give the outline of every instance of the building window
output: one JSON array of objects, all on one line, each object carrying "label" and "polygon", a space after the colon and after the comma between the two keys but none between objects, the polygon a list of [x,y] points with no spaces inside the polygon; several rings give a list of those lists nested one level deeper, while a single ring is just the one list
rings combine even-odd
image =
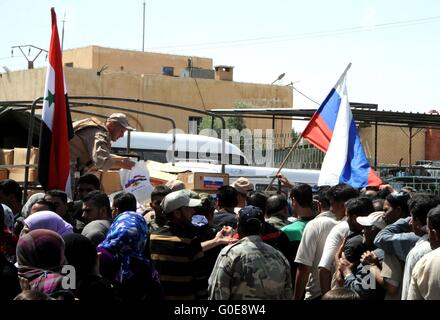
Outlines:
[{"label": "building window", "polygon": [[191,134],[198,134],[200,131],[200,126],[202,121],[202,117],[196,117],[190,116],[188,122],[188,133]]},{"label": "building window", "polygon": [[67,67],[73,67],[74,65],[74,63],[73,62],[69,62],[64,64],[66,68]]},{"label": "building window", "polygon": [[162,75],[173,76],[174,74],[174,67],[166,66],[165,65],[162,69]]}]

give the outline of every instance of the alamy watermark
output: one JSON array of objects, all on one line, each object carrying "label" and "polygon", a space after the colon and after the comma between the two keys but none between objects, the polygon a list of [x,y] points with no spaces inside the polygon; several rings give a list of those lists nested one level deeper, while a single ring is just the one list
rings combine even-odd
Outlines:
[{"label": "alamy watermark", "polygon": [[[274,163],[274,139],[275,135],[273,129],[256,129],[252,130],[248,129],[244,129],[240,131],[236,129],[221,129],[219,133],[215,130],[211,129],[202,129],[198,135],[208,137],[220,139],[224,139],[225,143],[225,151],[223,154],[221,141],[209,139],[186,139],[182,140],[177,136],[174,153],[174,159],[180,161],[194,161],[218,164],[232,164],[236,165],[245,164],[251,165],[273,167]],[[173,157],[172,144],[167,149],[166,157],[167,161],[171,162]],[[176,129],[176,134],[184,134],[184,130]],[[172,130],[167,133],[171,134]]]}]

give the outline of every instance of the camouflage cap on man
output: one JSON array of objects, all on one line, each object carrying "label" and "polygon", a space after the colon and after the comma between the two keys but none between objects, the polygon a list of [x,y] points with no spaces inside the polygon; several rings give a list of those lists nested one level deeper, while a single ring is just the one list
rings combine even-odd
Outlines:
[{"label": "camouflage cap on man", "polygon": [[107,121],[117,122],[118,123],[123,127],[128,130],[134,131],[136,129],[129,125],[128,119],[126,115],[122,113],[113,113],[108,117]]}]

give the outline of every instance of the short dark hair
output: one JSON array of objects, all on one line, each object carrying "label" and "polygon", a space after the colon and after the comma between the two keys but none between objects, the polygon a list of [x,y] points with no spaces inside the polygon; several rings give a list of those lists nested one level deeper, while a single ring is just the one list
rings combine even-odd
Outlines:
[{"label": "short dark hair", "polygon": [[61,199],[63,203],[67,204],[67,194],[63,191],[55,189],[53,189],[45,192],[45,195],[49,195],[55,197],[57,197]]},{"label": "short dark hair", "polygon": [[269,197],[266,202],[266,214],[269,216],[280,212],[285,209],[288,205],[287,199],[282,195],[281,194],[277,194]]},{"label": "short dark hair", "polygon": [[264,213],[266,212],[267,198],[268,198],[266,194],[264,192],[258,191],[254,191],[256,192],[252,192],[247,195],[246,202],[247,205],[252,205],[261,209],[263,212]]},{"label": "short dark hair", "polygon": [[169,187],[162,185],[160,186],[155,186],[153,190],[150,197],[152,199],[155,197],[164,197],[168,194],[172,192],[172,191]]},{"label": "short dark hair", "polygon": [[217,197],[219,204],[219,206],[228,208],[235,207],[237,206],[238,202],[238,193],[236,189],[230,186],[221,186],[217,191]]},{"label": "short dark hair", "polygon": [[359,196],[359,191],[351,186],[347,184],[344,183],[340,183],[336,185],[331,187],[328,191],[328,196],[330,200],[330,203],[335,202],[345,202],[352,198],[355,198]]},{"label": "short dark hair", "polygon": [[15,198],[18,202],[22,202],[23,192],[22,194],[23,191],[21,187],[15,180],[10,179],[7,179],[0,181],[0,191],[1,191],[6,195],[8,195],[13,194]]},{"label": "short dark hair", "polygon": [[386,197],[386,201],[394,208],[400,207],[402,209],[404,217],[409,216],[408,200],[410,199],[410,195],[406,192],[395,192],[391,193]]},{"label": "short dark hair", "polygon": [[330,186],[323,186],[319,188],[317,199],[321,206],[321,208],[328,209],[331,207],[330,200],[329,195],[328,197],[328,192],[330,188]]},{"label": "short dark hair", "polygon": [[440,204],[440,199],[438,196],[425,193],[418,193],[413,195],[408,202],[408,207],[410,212],[413,217],[419,221],[422,225],[426,225],[427,216],[431,209],[435,208],[436,206]]},{"label": "short dark hair", "polygon": [[427,220],[429,220],[431,227],[435,230],[440,232],[440,205],[435,206],[437,207],[432,208],[429,212],[427,216]]},{"label": "short dark hair", "polygon": [[93,186],[96,190],[100,190],[100,182],[99,178],[95,175],[91,173],[84,173],[78,180],[78,185],[82,183],[93,185]]},{"label": "short dark hair", "polygon": [[351,215],[362,216],[366,216],[375,211],[374,210],[373,204],[371,198],[364,196],[363,197],[359,197],[350,199],[346,202],[346,211],[348,215],[353,216]]},{"label": "short dark hair", "polygon": [[43,198],[44,199],[41,199],[34,203],[32,206],[36,204],[38,204],[46,206],[49,210],[50,211],[55,212],[56,208],[53,202],[48,201]]},{"label": "short dark hair", "polygon": [[310,208],[312,207],[313,199],[313,193],[312,188],[310,185],[301,183],[299,184],[294,185],[290,192],[290,197],[295,199],[299,204],[301,207],[306,208]]},{"label": "short dark hair", "polygon": [[359,295],[356,291],[346,288],[336,288],[329,291],[325,294],[323,295],[322,300],[361,300],[360,296]]},{"label": "short dark hair", "polygon": [[110,212],[110,201],[108,196],[104,193],[97,190],[96,190],[86,194],[88,195],[84,198],[83,202],[92,201],[95,205],[96,206],[100,208],[103,207],[107,208],[107,211]]},{"label": "short dark hair", "polygon": [[120,213],[122,213],[128,211],[132,211],[136,212],[137,206],[137,201],[135,197],[132,193],[124,192],[119,192],[114,196],[113,201],[113,207],[117,208]]}]

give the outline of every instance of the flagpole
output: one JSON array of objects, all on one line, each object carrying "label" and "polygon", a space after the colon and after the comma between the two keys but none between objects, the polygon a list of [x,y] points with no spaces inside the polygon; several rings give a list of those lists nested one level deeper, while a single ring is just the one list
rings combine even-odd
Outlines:
[{"label": "flagpole", "polygon": [[[277,172],[269,184],[264,191],[268,191],[279,174],[287,161],[287,160],[293,151],[297,146],[302,137],[304,132],[307,130],[308,126],[304,129],[301,134],[292,146],[288,153],[281,163],[279,168]],[[348,71],[351,67],[352,63],[350,62],[347,66],[344,71],[341,75],[336,84],[334,87],[336,87],[342,80],[345,76]],[[311,122],[316,113],[312,116],[312,117],[308,124],[312,123]]]},{"label": "flagpole", "polygon": [[268,191],[284,166],[287,161],[287,160],[293,151],[297,146],[302,138],[302,132],[301,135],[300,135],[292,146],[285,158],[283,160],[277,172],[273,178],[272,179],[270,183],[265,190],[266,191]]}]

